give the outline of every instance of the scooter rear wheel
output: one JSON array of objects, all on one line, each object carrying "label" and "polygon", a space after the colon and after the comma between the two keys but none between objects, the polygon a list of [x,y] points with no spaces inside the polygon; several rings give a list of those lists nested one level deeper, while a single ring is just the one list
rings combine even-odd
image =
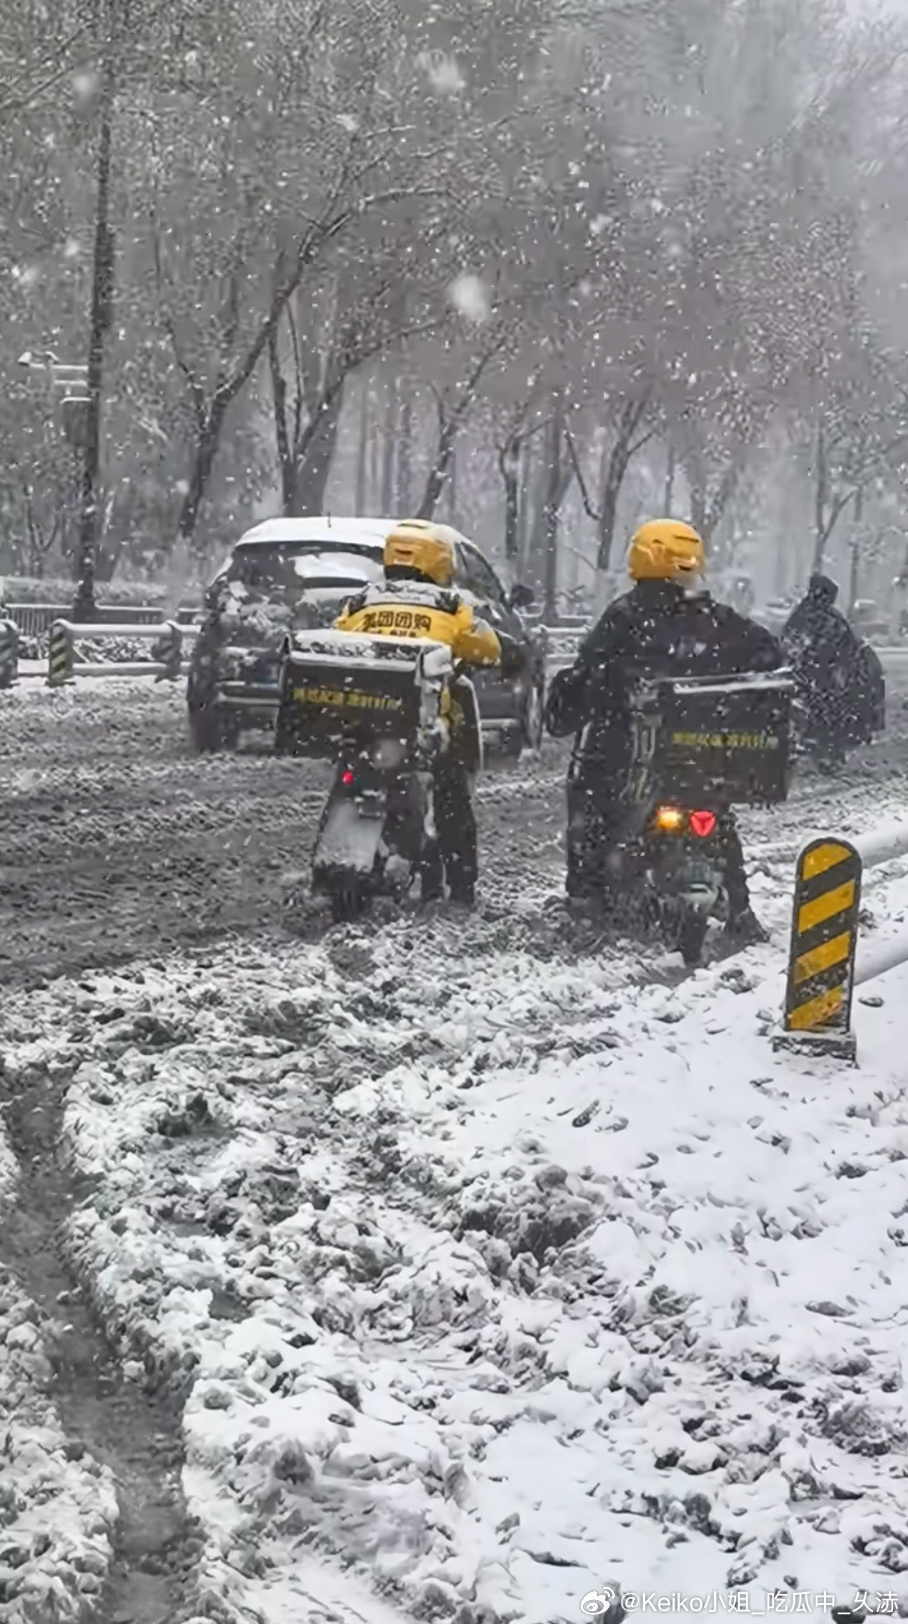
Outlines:
[{"label": "scooter rear wheel", "polygon": [[351,882],[332,891],[331,898],[331,910],[333,922],[337,924],[349,923],[360,917],[367,909],[369,898],[367,891],[357,882]]},{"label": "scooter rear wheel", "polygon": [[708,915],[698,910],[689,909],[684,912],[680,921],[677,937],[677,947],[681,954],[685,966],[692,968],[700,963],[709,923]]}]

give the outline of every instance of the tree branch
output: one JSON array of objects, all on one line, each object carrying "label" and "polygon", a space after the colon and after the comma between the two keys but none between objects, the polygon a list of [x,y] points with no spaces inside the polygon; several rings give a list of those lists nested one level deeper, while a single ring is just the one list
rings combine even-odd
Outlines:
[{"label": "tree branch", "polygon": [[592,504],[581,468],[572,432],[566,423],[564,429],[565,440],[581,494],[582,502],[588,517],[599,526],[602,520],[602,513],[596,511]]},{"label": "tree branch", "polygon": [[206,417],[206,405],[204,391],[190,364],[183,354],[174,320],[169,310],[164,294],[164,276],[159,232],[153,207],[150,218],[153,259],[159,310],[163,324],[170,340],[175,360],[187,383],[197,424],[200,431],[204,428]]}]

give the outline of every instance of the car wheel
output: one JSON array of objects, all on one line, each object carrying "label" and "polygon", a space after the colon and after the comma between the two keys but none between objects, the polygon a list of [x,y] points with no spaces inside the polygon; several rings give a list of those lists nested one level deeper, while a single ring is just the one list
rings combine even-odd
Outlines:
[{"label": "car wheel", "polygon": [[274,730],[274,754],[282,757],[293,756],[298,753],[295,719],[292,708],[281,703],[279,707]]},{"label": "car wheel", "polygon": [[541,749],[544,733],[544,718],[545,696],[544,678],[534,680],[527,697],[522,723],[525,747],[535,752]]}]

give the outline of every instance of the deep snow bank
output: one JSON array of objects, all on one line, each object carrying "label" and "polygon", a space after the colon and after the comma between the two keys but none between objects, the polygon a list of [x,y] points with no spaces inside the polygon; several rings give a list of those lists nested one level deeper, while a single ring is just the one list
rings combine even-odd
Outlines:
[{"label": "deep snow bank", "polygon": [[[50,990],[8,1012],[9,1069],[42,1058],[75,1067],[66,1119],[69,1151],[97,1188],[71,1226],[72,1251],[129,1360],[186,1384],[187,1495],[211,1535],[202,1586],[279,1624],[303,1605],[383,1624],[402,1609],[459,1620],[574,1621],[590,1589],[734,1598],[759,1612],[774,1589],[797,1611],[823,1614],[865,1592],[871,1604],[908,1607],[908,1459],[903,1384],[906,1100],[897,1047],[874,1054],[872,1070],[825,1072],[771,1055],[760,1012],[779,998],[772,948],[677,987],[627,988],[614,964],[539,962],[500,943],[471,958],[469,932],[443,919],[285,954],[172,966]],[[28,1041],[43,1014],[47,1036]]]}]

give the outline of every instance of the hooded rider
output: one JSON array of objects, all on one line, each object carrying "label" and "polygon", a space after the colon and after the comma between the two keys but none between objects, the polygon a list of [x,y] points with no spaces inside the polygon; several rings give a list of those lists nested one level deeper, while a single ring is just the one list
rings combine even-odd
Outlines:
[{"label": "hooded rider", "polygon": [[[706,563],[702,539],[691,526],[669,518],[644,523],[634,534],[627,561],[633,589],[609,605],[580,648],[574,665],[554,677],[546,709],[546,726],[555,737],[575,733],[567,786],[567,896],[593,902],[603,895],[607,859],[624,832],[626,812],[623,796],[632,755],[630,696],[632,685],[642,677],[718,676],[777,670],[784,663],[780,642],[760,625],[715,600],[701,586]],[[740,840],[733,819],[723,820],[730,934],[744,941],[766,940],[766,933],[752,912]]]}]

